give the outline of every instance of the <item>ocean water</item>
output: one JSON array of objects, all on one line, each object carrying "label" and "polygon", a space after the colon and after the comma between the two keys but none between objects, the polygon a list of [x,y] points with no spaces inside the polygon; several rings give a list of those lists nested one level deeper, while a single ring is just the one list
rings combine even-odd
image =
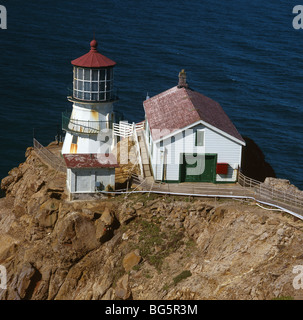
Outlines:
[{"label": "ocean water", "polygon": [[302,164],[303,148],[303,30],[294,30],[292,8],[299,3],[295,1],[257,0],[252,2],[240,0],[226,1],[212,0],[174,1],[106,0],[74,1],[18,0],[10,1],[2,0],[0,4],[6,6],[8,30],[0,30],[0,179],[6,176],[9,170],[23,161],[26,148],[32,145],[33,129],[36,137],[43,145],[53,141],[61,122],[61,112],[72,108],[66,98],[72,87],[72,68],[70,61],[86,53],[94,34],[99,43],[99,51],[116,62],[115,73],[115,86],[119,93],[120,100],[115,106],[117,110],[122,111],[129,121],[141,121],[144,117],[142,103],[148,93],[152,96],[177,85],[179,71],[184,68],[187,72],[188,82],[192,88],[219,102],[235,124],[241,134],[252,138],[260,147],[279,177],[288,179],[303,190],[303,168]]}]

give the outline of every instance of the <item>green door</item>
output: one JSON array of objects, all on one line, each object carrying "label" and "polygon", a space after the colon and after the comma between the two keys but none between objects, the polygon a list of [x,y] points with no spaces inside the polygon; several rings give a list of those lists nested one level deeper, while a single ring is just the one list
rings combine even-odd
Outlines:
[{"label": "green door", "polygon": [[[201,154],[183,154],[183,162],[180,166],[180,182],[215,182],[216,178],[216,170],[217,154],[205,154],[207,155]],[[204,156],[205,158],[205,165],[203,171]]]}]

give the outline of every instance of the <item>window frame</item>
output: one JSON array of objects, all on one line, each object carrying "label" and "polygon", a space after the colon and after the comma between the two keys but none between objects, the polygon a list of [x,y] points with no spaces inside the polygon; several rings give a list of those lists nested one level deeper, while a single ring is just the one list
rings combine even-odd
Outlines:
[{"label": "window frame", "polygon": [[[203,129],[199,129],[195,130],[195,146],[198,147],[204,147],[205,145],[205,130]],[[198,144],[198,134],[202,134],[202,144]]]},{"label": "window frame", "polygon": [[74,73],[73,90],[73,97],[80,100],[89,101],[107,101],[113,99],[113,80],[114,78],[113,67],[101,68],[86,68],[74,66],[73,75]]}]

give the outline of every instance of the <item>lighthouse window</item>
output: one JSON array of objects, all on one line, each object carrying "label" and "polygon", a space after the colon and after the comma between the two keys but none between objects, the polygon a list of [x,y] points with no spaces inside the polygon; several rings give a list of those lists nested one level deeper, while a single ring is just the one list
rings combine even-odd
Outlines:
[{"label": "lighthouse window", "polygon": [[94,92],[98,91],[98,82],[92,82],[92,91],[96,91]]},{"label": "lighthouse window", "polygon": [[84,80],[90,80],[90,71],[92,70],[88,69],[85,69],[84,72]]},{"label": "lighthouse window", "polygon": [[92,81],[98,81],[98,78],[99,70],[92,70]]},{"label": "lighthouse window", "polygon": [[113,69],[111,68],[91,69],[78,67],[74,66],[74,82],[73,93],[75,98],[84,100],[93,101],[101,101],[108,100],[112,98],[113,79]]},{"label": "lighthouse window", "polygon": [[105,79],[105,72],[106,70],[105,69],[101,69],[100,72],[100,81],[106,80]]},{"label": "lighthouse window", "polygon": [[99,87],[101,92],[104,92],[105,90],[105,82],[100,82],[100,86]]},{"label": "lighthouse window", "polygon": [[83,69],[82,68],[78,68],[78,73],[77,78],[79,79],[83,79]]},{"label": "lighthouse window", "polygon": [[78,97],[79,99],[83,99],[83,92],[79,91],[78,92]]}]

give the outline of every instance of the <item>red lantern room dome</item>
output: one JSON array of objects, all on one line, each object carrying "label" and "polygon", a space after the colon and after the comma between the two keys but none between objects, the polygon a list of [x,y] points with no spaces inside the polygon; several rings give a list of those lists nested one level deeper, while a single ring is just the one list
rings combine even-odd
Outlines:
[{"label": "red lantern room dome", "polygon": [[116,64],[117,63],[101,54],[97,51],[98,42],[94,39],[90,43],[91,48],[89,52],[82,56],[76,59],[71,61],[71,64],[75,66],[87,68],[101,68],[112,67],[116,65]]}]

